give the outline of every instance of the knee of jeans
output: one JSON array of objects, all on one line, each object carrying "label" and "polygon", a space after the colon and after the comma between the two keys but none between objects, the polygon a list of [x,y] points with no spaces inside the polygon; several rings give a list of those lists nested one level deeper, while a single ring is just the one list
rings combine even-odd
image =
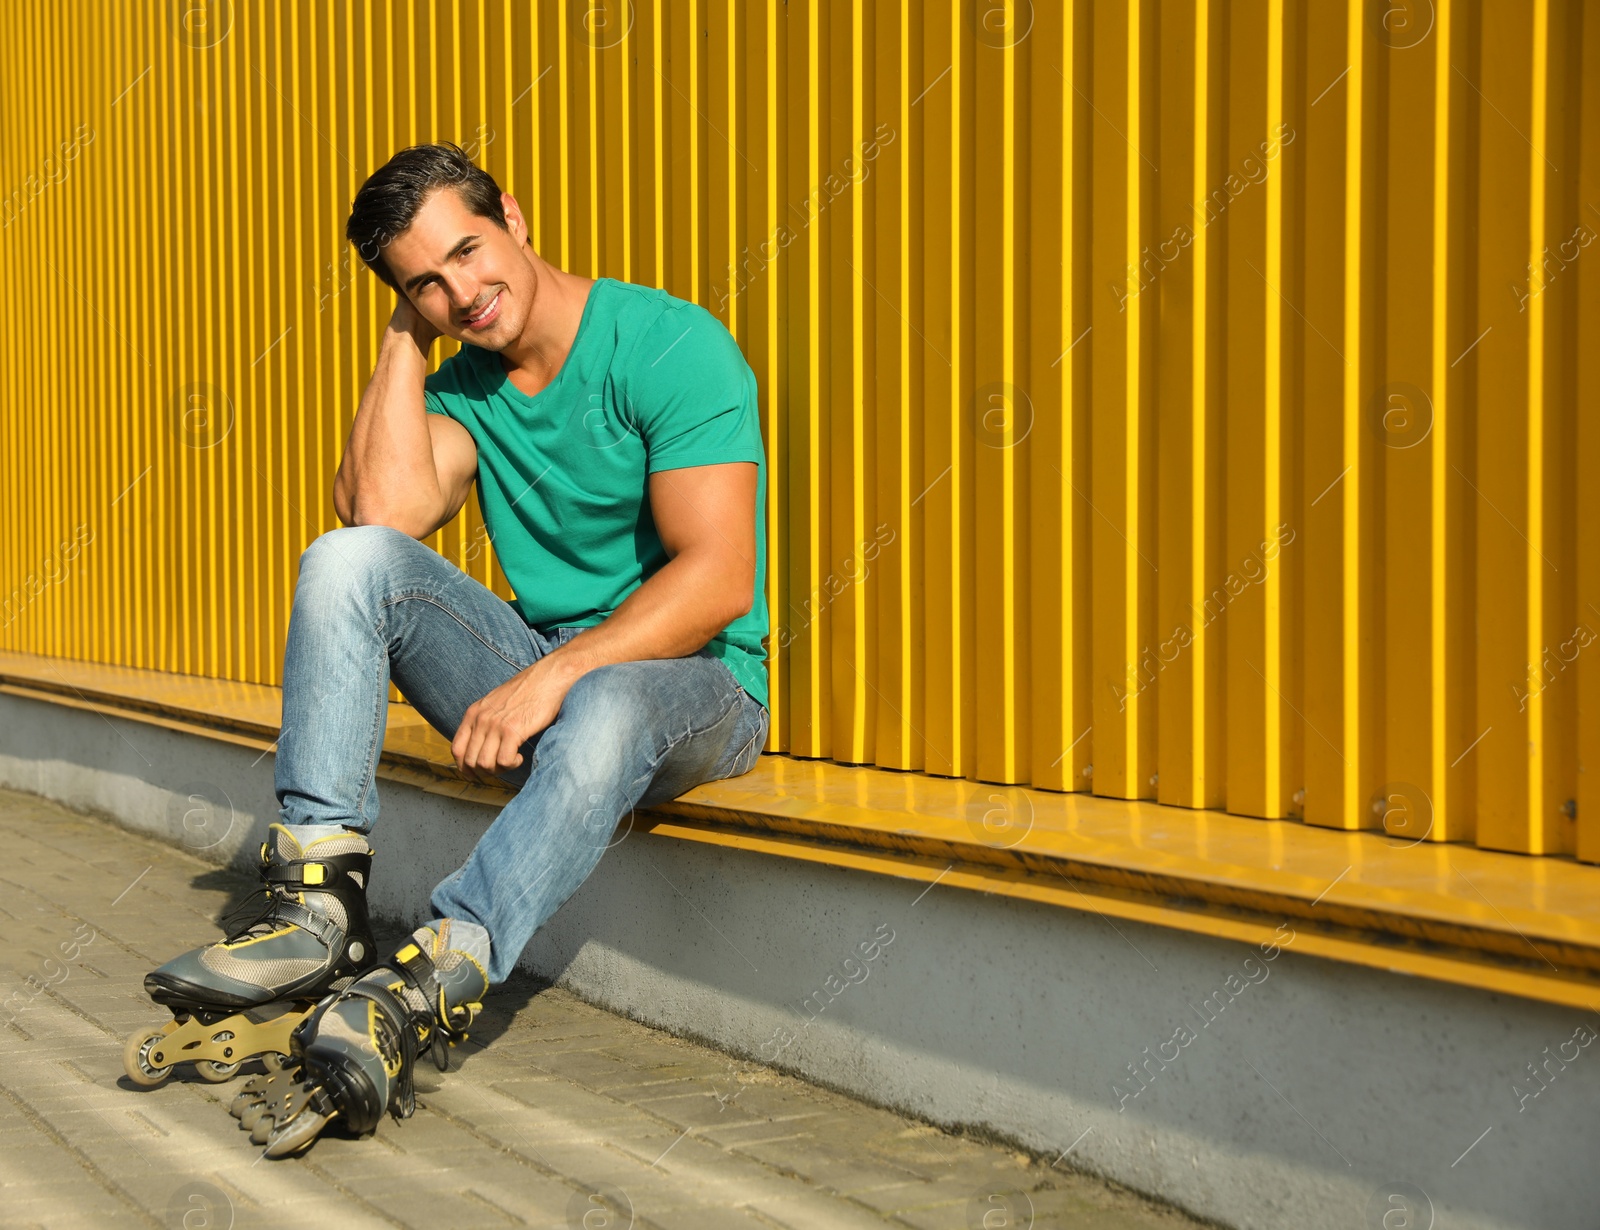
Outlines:
[{"label": "knee of jeans", "polygon": [[572,685],[562,703],[559,725],[584,766],[574,776],[602,783],[614,782],[632,760],[651,748],[650,716],[644,700],[620,685],[622,673],[607,665],[586,672]]},{"label": "knee of jeans", "polygon": [[378,525],[338,527],[320,535],[307,546],[301,556],[297,589],[336,590],[351,586],[364,588],[373,574],[394,552],[406,550],[406,543],[416,544],[416,540],[393,527]]}]

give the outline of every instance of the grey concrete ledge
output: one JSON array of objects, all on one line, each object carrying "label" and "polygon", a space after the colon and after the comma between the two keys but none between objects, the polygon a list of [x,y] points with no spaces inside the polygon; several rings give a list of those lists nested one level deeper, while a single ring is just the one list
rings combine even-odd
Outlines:
[{"label": "grey concrete ledge", "polygon": [[[598,1005],[942,1126],[982,1130],[1229,1225],[1252,1229],[1430,1226],[1427,1217],[1397,1223],[1392,1198],[1425,1199],[1435,1227],[1591,1230],[1599,1187],[1589,1126],[1600,1083],[1600,1019],[1562,1008],[1297,955],[1291,927],[1270,954],[1246,945],[1012,899],[637,833],[621,840],[523,955],[520,965]],[[146,724],[0,694],[0,782],[182,845],[207,859],[248,868],[275,812],[271,755]],[[371,904],[379,916],[405,924],[425,919],[428,890],[464,858],[493,811],[384,781]]]}]

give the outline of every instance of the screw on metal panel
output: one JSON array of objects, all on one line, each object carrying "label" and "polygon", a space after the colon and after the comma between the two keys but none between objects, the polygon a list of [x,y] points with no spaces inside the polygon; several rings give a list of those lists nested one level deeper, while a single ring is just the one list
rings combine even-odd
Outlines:
[{"label": "screw on metal panel", "polygon": [[1086,765],[1082,771],[1082,775],[1087,778],[1093,776],[1093,766],[1091,763],[1090,765]]},{"label": "screw on metal panel", "polygon": [[1568,819],[1576,819],[1577,805],[1575,799],[1567,799],[1561,807],[1561,811]]},{"label": "screw on metal panel", "polygon": [[1149,785],[1152,787],[1157,787],[1159,775],[1154,773],[1149,779]]},{"label": "screw on metal panel", "polygon": [[1292,796],[1292,801],[1297,805],[1303,805],[1306,798],[1306,792],[1304,788],[1300,788],[1295,791]]}]

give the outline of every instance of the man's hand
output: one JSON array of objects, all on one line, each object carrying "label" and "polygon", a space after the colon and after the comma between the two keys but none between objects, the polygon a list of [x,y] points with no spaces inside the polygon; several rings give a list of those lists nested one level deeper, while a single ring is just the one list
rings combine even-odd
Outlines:
[{"label": "man's hand", "polygon": [[497,775],[521,765],[525,759],[519,749],[523,743],[549,726],[557,718],[565,696],[577,677],[564,658],[549,654],[469,706],[450,746],[459,769],[468,779],[488,785],[485,775]]},{"label": "man's hand", "polygon": [[388,326],[391,330],[410,334],[415,340],[425,357],[432,345],[441,335],[432,325],[425,320],[405,293],[400,293]]}]

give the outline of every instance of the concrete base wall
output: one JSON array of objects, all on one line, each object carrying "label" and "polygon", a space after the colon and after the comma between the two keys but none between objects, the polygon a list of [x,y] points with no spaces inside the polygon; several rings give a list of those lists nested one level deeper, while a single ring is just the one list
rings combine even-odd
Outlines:
[{"label": "concrete base wall", "polygon": [[[595,873],[530,945],[521,964],[599,1005],[943,1125],[982,1128],[1230,1226],[1261,1228],[1593,1228],[1600,1185],[1594,1110],[1600,1096],[1600,1016],[1297,955],[1289,927],[1277,952],[1022,901],[632,833],[607,852]],[[275,811],[271,754],[0,694],[0,782],[189,847],[204,859],[250,867]],[[426,921],[428,890],[459,863],[493,817],[491,810],[383,782],[372,904],[378,915],[403,923]]]}]

